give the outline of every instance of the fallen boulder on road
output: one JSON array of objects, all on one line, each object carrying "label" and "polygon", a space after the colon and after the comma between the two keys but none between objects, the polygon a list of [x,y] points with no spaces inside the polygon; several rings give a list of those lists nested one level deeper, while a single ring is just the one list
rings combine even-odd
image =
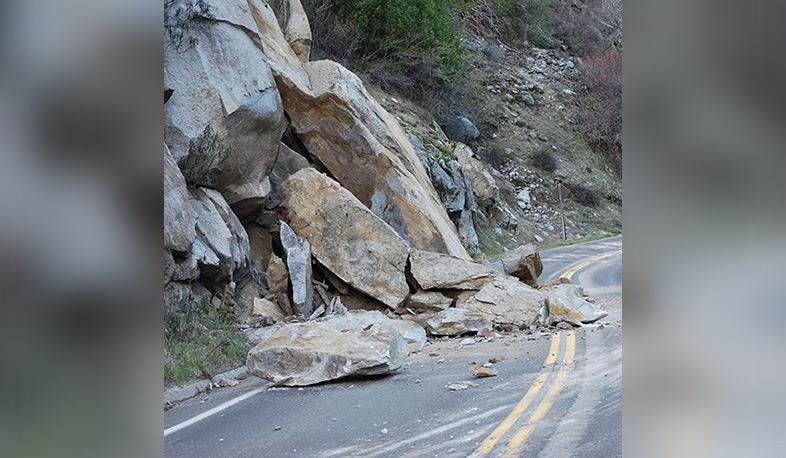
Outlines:
[{"label": "fallen boulder on road", "polygon": [[438,253],[418,250],[413,250],[410,255],[411,272],[418,284],[424,289],[451,289],[478,290],[485,284],[500,274],[488,266]]},{"label": "fallen boulder on road", "polygon": [[418,351],[422,349],[426,342],[426,333],[423,327],[413,321],[389,318],[380,311],[357,311],[321,319],[318,321],[328,324],[337,330],[343,332],[351,330],[370,330],[374,332],[383,332],[391,334],[399,333],[407,343],[412,351]]},{"label": "fallen boulder on road", "polygon": [[280,385],[289,386],[306,386],[350,376],[386,374],[400,368],[410,352],[406,342],[398,332],[392,333],[372,327],[367,330],[349,330],[342,332],[325,322],[309,322],[282,326],[250,350],[245,363],[252,374]]},{"label": "fallen boulder on road", "polygon": [[481,331],[483,328],[491,326],[491,320],[487,314],[465,309],[450,308],[440,312],[430,313],[426,313],[409,318],[422,325],[430,335],[437,336],[457,336],[465,334],[473,334]]},{"label": "fallen boulder on road", "polygon": [[543,272],[543,266],[540,255],[534,245],[527,244],[508,252],[503,256],[502,261],[503,268],[505,273],[518,278],[525,283],[533,287],[538,287],[538,276]]},{"label": "fallen boulder on road", "polygon": [[557,323],[563,321],[578,326],[596,321],[609,315],[597,305],[589,302],[583,298],[583,289],[579,286],[568,284],[562,284],[553,287],[546,292],[548,295],[548,310],[549,314],[548,319],[549,324]]}]

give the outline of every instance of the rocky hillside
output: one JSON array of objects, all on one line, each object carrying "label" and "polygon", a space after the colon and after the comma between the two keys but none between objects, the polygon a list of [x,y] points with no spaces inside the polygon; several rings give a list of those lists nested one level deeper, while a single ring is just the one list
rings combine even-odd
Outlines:
[{"label": "rocky hillside", "polygon": [[[237,323],[257,345],[248,355],[248,365],[256,374],[284,384],[305,384],[357,373],[376,373],[397,368],[410,349],[401,346],[401,338],[416,348],[419,335],[405,327],[417,324],[434,336],[519,328],[566,320],[578,325],[588,317],[571,310],[589,307],[578,289],[568,285],[554,287],[563,293],[535,289],[540,259],[530,246],[506,254],[503,273],[473,261],[468,249],[477,255],[482,231],[502,220],[506,233],[518,235],[526,214],[511,209],[511,199],[526,201],[523,190],[528,190],[533,224],[553,224],[551,210],[541,204],[550,185],[515,163],[498,170],[486,166],[468,145],[448,140],[439,127],[413,111],[409,116],[393,97],[372,95],[357,75],[331,60],[310,61],[310,25],[299,0],[171,0],[165,6],[164,262],[166,359],[168,380],[176,382],[242,359],[248,346],[223,325],[212,330],[203,317],[210,316],[222,323]],[[534,131],[533,142],[547,142],[551,132],[535,120],[521,124]],[[489,80],[488,85],[505,89],[530,84],[524,74],[518,80]],[[351,321],[346,316],[368,316],[354,311],[384,311],[382,322]],[[362,348],[388,353],[381,361]],[[310,378],[319,363],[324,377]],[[223,354],[209,370],[206,361]],[[523,113],[505,115],[514,123]],[[478,218],[491,223],[475,225]],[[556,96],[548,91],[540,99]]]}]

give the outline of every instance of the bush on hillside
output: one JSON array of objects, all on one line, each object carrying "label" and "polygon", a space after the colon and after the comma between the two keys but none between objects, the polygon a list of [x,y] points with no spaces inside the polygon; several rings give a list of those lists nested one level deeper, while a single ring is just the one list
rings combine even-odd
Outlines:
[{"label": "bush on hillside", "polygon": [[600,192],[580,184],[575,184],[565,183],[566,187],[571,190],[570,198],[580,204],[587,207],[595,208],[601,205],[602,201],[602,196]]},{"label": "bush on hillside", "polygon": [[622,53],[617,51],[609,51],[596,54],[585,59],[581,69],[581,81],[583,85],[583,91],[580,103],[582,108],[579,117],[579,124],[587,137],[591,146],[607,156],[617,173],[621,173],[622,145]]},{"label": "bush on hillside", "polygon": [[519,47],[525,41],[542,48],[554,48],[560,44],[555,35],[556,31],[555,12],[557,0],[472,0],[464,2],[457,14],[464,27],[479,36],[502,39],[515,47]]},{"label": "bush on hillside", "polygon": [[555,157],[547,147],[541,147],[533,152],[529,160],[530,165],[550,173],[556,171],[558,165]]}]

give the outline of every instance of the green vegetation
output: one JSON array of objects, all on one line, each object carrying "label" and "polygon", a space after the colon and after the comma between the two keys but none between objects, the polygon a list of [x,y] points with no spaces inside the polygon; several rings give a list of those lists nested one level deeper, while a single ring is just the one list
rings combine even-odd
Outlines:
[{"label": "green vegetation", "polygon": [[534,151],[528,161],[531,166],[535,167],[547,172],[552,173],[557,170],[558,165],[556,159],[547,146],[542,146]]},{"label": "green vegetation", "polygon": [[165,383],[178,383],[205,376],[213,376],[220,371],[231,369],[244,361],[250,345],[243,335],[239,333],[234,324],[232,316],[223,304],[218,310],[206,302],[200,303],[193,302],[184,308],[170,309],[165,312],[165,365],[164,369]]},{"label": "green vegetation", "polygon": [[620,235],[618,232],[613,233],[602,231],[597,232],[593,232],[584,236],[567,240],[562,240],[558,239],[538,247],[539,251],[543,251],[548,249],[571,245],[603,239]]},{"label": "green vegetation", "polygon": [[379,53],[384,55],[397,52],[416,51],[438,57],[448,71],[454,72],[460,69],[463,50],[458,32],[453,22],[452,11],[453,3],[442,0],[337,0],[337,9],[339,17],[350,24],[362,38],[362,47],[373,56]]},{"label": "green vegetation", "polygon": [[513,42],[526,40],[536,46],[544,48],[553,48],[561,44],[555,36],[556,32],[555,12],[556,0],[494,0],[493,2],[499,10],[499,16],[502,20],[501,31],[506,41]]}]

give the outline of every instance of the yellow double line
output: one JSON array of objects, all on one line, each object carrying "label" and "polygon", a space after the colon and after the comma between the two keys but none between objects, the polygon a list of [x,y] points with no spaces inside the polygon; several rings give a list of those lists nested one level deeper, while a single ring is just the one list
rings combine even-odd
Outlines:
[{"label": "yellow double line", "polygon": [[[575,335],[574,331],[568,331],[566,335],[565,348],[559,371],[545,395],[525,422],[512,436],[507,445],[505,456],[517,456],[539,421],[543,419],[554,403],[557,395],[564,385],[573,363],[575,354]],[[499,425],[481,444],[476,451],[476,455],[485,455],[491,452],[496,445],[517,422],[543,387],[554,369],[560,345],[561,334],[554,334],[544,366],[522,399]]]},{"label": "yellow double line", "polygon": [[611,252],[607,253],[594,257],[588,259],[579,264],[565,272],[560,278],[565,278],[570,281],[572,278],[578,271],[583,269],[593,263],[595,263],[620,254],[623,250],[618,250]]}]

